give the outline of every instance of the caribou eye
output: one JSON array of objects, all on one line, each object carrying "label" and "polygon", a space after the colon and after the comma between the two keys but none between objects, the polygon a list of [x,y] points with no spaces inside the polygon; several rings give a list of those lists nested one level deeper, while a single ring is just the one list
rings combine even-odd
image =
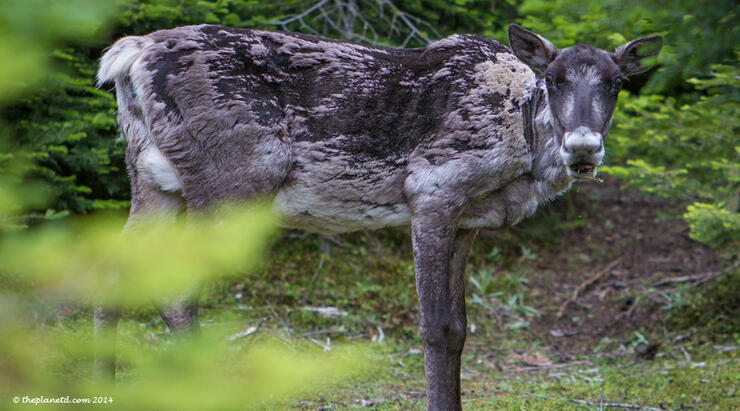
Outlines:
[{"label": "caribou eye", "polygon": [[555,83],[553,76],[551,73],[546,73],[545,76],[545,80],[546,86],[550,88],[554,87]]},{"label": "caribou eye", "polygon": [[623,83],[623,79],[621,78],[616,78],[614,82],[614,89],[618,91],[621,90]]}]

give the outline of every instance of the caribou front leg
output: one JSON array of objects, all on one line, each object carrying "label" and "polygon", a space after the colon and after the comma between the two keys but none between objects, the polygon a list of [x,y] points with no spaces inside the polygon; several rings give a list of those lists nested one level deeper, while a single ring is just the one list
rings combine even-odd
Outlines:
[{"label": "caribou front leg", "polygon": [[452,280],[452,264],[455,245],[456,221],[454,217],[435,210],[412,217],[412,233],[417,289],[419,300],[421,323],[419,332],[424,345],[426,384],[427,390],[428,410],[438,411],[461,410],[459,378],[459,353],[465,337],[464,321],[460,322],[460,314],[464,315],[464,308],[461,313],[457,304],[453,304],[453,297],[450,285],[459,283]]}]

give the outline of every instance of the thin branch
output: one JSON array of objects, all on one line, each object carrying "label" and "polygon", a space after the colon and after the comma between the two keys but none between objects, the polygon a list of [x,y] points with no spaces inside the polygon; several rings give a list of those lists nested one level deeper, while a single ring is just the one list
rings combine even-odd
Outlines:
[{"label": "thin branch", "polygon": [[740,259],[733,264],[726,268],[720,271],[708,272],[698,274],[673,277],[663,279],[658,281],[653,284],[654,287],[658,287],[670,284],[692,282],[697,282],[692,286],[696,286],[712,280],[733,270],[740,266]]},{"label": "thin branch", "polygon": [[[316,34],[319,34],[311,25],[322,27],[325,35],[329,30],[337,33],[346,40],[351,40],[373,45],[380,45],[390,42],[394,38],[403,37],[402,47],[406,47],[414,40],[425,45],[433,40],[421,30],[422,26],[428,33],[433,33],[436,38],[440,37],[439,32],[429,23],[419,18],[404,12],[389,0],[332,0],[322,0],[314,3],[300,13],[270,23],[288,31],[290,24],[298,23],[301,30]],[[377,10],[377,14],[364,15],[362,10]],[[380,27],[388,33],[379,33]],[[355,25],[356,20],[360,21],[362,25]],[[379,40],[385,38],[384,43]]]},{"label": "thin branch", "polygon": [[610,272],[616,265],[620,263],[623,257],[619,257],[608,265],[608,266],[589,279],[580,284],[573,293],[572,297],[567,300],[561,305],[557,314],[558,319],[562,318],[564,312],[568,305],[576,301],[580,293],[590,286],[594,284],[606,274]]},{"label": "thin branch", "polygon": [[[394,13],[389,23],[389,27],[388,34],[386,41],[390,41],[391,36],[395,33],[400,34],[400,30],[396,27],[397,21],[397,14]],[[382,17],[387,23],[388,19],[384,17]]]},{"label": "thin branch", "polygon": [[365,37],[365,35],[368,30],[372,33],[373,37],[374,38],[373,43],[377,43],[378,34],[377,33],[375,29],[372,25],[361,13],[357,13],[356,16],[363,24],[363,30],[362,37]]},{"label": "thin branch", "polygon": [[334,329],[331,329],[327,330],[321,330],[309,332],[307,332],[298,336],[298,338],[302,338],[311,337],[319,335],[334,334],[339,334],[343,335],[347,334],[347,331],[343,330]]},{"label": "thin branch", "polygon": [[539,366],[519,367],[512,370],[512,372],[516,373],[536,371],[540,371],[546,369],[562,369],[569,368],[574,366],[589,365],[594,364],[590,361],[572,361],[574,362],[566,363],[552,364]]},{"label": "thin branch", "polygon": [[307,24],[302,20],[300,20],[300,22],[301,28],[315,35],[320,35],[320,33],[316,30]]},{"label": "thin branch", "polygon": [[411,32],[402,43],[400,46],[401,48],[405,48],[408,44],[410,40],[414,37],[414,32]]},{"label": "thin branch", "polygon": [[256,326],[252,326],[240,332],[233,335],[228,338],[229,341],[233,341],[256,333],[261,327],[269,318],[264,316]]},{"label": "thin branch", "polygon": [[302,12],[298,14],[276,22],[271,22],[267,24],[279,25],[283,27],[293,22],[301,20],[305,17],[311,14],[315,11],[320,8],[324,5],[330,1],[328,0],[321,0],[312,6]]},{"label": "thin branch", "polygon": [[326,255],[322,253],[320,257],[320,260],[316,268],[311,280],[312,284],[316,279],[318,275],[323,267],[325,261]]},{"label": "thin branch", "polygon": [[320,347],[325,351],[331,351],[332,347],[331,346],[331,340],[328,336],[325,344],[313,338],[309,337],[308,340],[309,341],[314,344],[318,345]]},{"label": "thin branch", "polygon": [[697,281],[705,277],[706,274],[699,274],[697,275],[688,275],[675,277],[665,278],[653,284],[654,287],[659,287],[667,285],[679,283],[692,282]]},{"label": "thin branch", "polygon": [[557,401],[562,401],[589,406],[597,406],[603,408],[619,408],[634,409],[652,411],[671,411],[669,409],[647,406],[637,404],[621,403],[610,403],[596,402],[584,400],[579,400],[551,397],[527,392],[523,392],[519,394],[543,399]]},{"label": "thin branch", "polygon": [[[425,43],[429,43],[431,40],[426,36],[421,33],[421,32],[411,20],[413,19],[416,20],[416,23],[423,22],[419,19],[416,19],[408,15],[388,0],[380,0],[385,4],[389,6],[393,10],[394,14],[398,16],[405,24],[410,31],[410,33],[404,41],[400,47],[405,47],[408,43],[413,37],[417,37]],[[432,28],[433,32],[438,35],[439,33],[434,30],[431,25],[427,24],[425,26]]]},{"label": "thin branch", "polygon": [[703,278],[696,282],[693,286],[697,286],[715,279],[721,276],[726,274],[731,271],[740,267],[740,258],[735,263],[725,269],[721,271],[710,273]]},{"label": "thin branch", "polygon": [[318,22],[319,18],[320,17],[322,17],[321,22],[326,25],[337,31],[340,31],[340,29],[333,21],[326,10],[322,7],[318,9],[318,10],[321,15],[321,16],[316,16],[313,20],[314,22]]}]

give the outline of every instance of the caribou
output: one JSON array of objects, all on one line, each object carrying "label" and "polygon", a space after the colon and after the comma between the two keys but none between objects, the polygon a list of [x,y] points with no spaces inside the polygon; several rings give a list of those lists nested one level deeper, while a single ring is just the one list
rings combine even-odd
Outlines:
[{"label": "caribou", "polygon": [[[126,160],[132,195],[128,228],[146,223],[145,216],[204,212],[219,202],[269,197],[285,226],[329,234],[410,224],[420,313],[420,334],[424,348],[428,410],[461,410],[460,372],[462,351],[466,339],[465,276],[466,259],[478,229],[511,226],[569,188],[575,180],[594,178],[604,155],[604,144],[623,80],[647,69],[643,60],[658,53],[663,43],[659,35],[634,40],[610,52],[585,44],[557,50],[546,38],[513,24],[508,29],[510,48],[492,39],[477,35],[453,35],[417,49],[396,49],[356,44],[306,34],[238,29],[214,25],[187,26],[119,39],[102,57],[97,79],[99,86],[115,83],[120,131],[127,143]],[[190,295],[160,306],[163,319],[173,332],[198,328],[196,299]],[[114,328],[119,315],[114,310],[98,307],[95,311],[96,330]]]}]

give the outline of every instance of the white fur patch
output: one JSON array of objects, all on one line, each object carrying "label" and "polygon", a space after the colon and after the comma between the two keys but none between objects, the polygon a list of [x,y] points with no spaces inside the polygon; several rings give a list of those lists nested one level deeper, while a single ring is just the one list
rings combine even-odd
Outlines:
[{"label": "white fur patch", "polygon": [[563,103],[562,109],[562,113],[563,117],[568,118],[569,118],[573,115],[575,107],[575,94],[571,93],[567,95],[566,96],[565,100]]},{"label": "white fur patch", "polygon": [[362,229],[377,229],[388,226],[397,226],[406,225],[410,222],[411,214],[407,204],[399,203],[389,206],[382,206],[374,207],[361,202],[347,201],[327,195],[329,189],[325,187],[292,186],[282,187],[273,200],[273,210],[283,217],[282,221],[285,226],[293,228],[304,229],[315,232],[330,233],[337,233],[355,231]]},{"label": "white fur patch", "polygon": [[439,49],[451,48],[461,44],[462,38],[459,34],[454,34],[450,36],[430,43],[427,47],[427,51]]},{"label": "white fur patch", "polygon": [[595,115],[597,121],[599,122],[603,122],[604,117],[605,117],[604,106],[602,100],[598,94],[596,94],[593,99],[592,102],[592,110]]},{"label": "white fur patch", "polygon": [[264,57],[268,56],[269,52],[269,50],[264,45],[255,43],[251,46],[250,50],[250,54],[253,56],[260,57]]},{"label": "white fur patch", "polygon": [[599,166],[604,155],[603,138],[601,134],[593,131],[585,127],[578,127],[577,129],[564,135],[564,143],[561,149],[561,155],[566,165],[569,165],[576,161],[581,156],[585,154],[590,156],[589,160]]},{"label": "white fur patch", "polygon": [[[545,128],[551,126],[553,123],[553,118],[549,103],[548,103],[544,109],[537,113],[535,120],[536,124],[540,127]],[[544,94],[543,102],[549,102],[549,92],[543,83],[540,87]]]},{"label": "white fur patch", "polygon": [[101,59],[100,66],[97,76],[97,83],[98,87],[104,84],[115,80],[121,77],[128,75],[129,71],[134,63],[139,57],[147,46],[153,44],[152,40],[145,37],[129,36],[119,40],[105,53]]},{"label": "white fur patch", "polygon": [[589,65],[585,65],[576,69],[572,68],[568,68],[566,75],[569,82],[574,83],[578,83],[584,81],[590,86],[594,86],[598,85],[601,81],[601,77],[598,71],[597,67]]},{"label": "white fur patch", "polygon": [[602,138],[601,134],[593,131],[586,127],[582,126],[573,131],[565,133],[564,138],[564,147],[572,151],[580,151],[591,152],[600,148],[602,142]]},{"label": "white fur patch", "polygon": [[[526,66],[513,55],[502,53],[497,55],[498,61],[495,63],[488,61],[480,63],[475,66],[474,78],[481,84],[499,92],[505,93],[511,88],[514,95],[521,101],[528,100],[536,89],[536,77],[533,71]],[[507,99],[509,105],[511,100]]]},{"label": "white fur patch", "polygon": [[157,147],[153,145],[149,145],[146,149],[141,152],[137,162],[137,168],[142,177],[147,181],[156,184],[164,191],[174,192],[182,190],[182,183],[174,167],[164,156]]}]

